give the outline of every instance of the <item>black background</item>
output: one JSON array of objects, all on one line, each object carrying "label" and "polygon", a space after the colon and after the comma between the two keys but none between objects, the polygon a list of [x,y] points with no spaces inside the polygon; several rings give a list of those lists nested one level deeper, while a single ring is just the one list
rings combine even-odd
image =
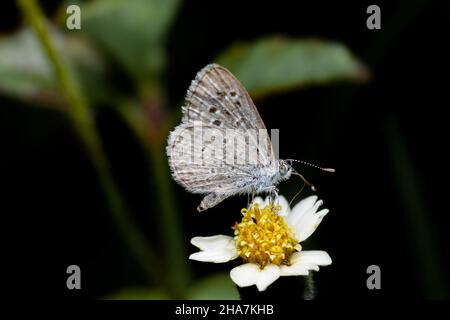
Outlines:
[{"label": "black background", "polygon": [[[194,74],[234,40],[250,40],[269,34],[332,39],[346,44],[372,71],[372,80],[366,85],[336,84],[277,95],[257,102],[258,109],[268,128],[280,128],[281,157],[301,159],[336,168],[336,174],[325,174],[309,168],[298,168],[316,185],[330,212],[314,236],[304,244],[305,249],[325,249],[333,259],[333,265],[323,268],[316,276],[319,298],[343,299],[354,298],[450,298],[449,271],[447,207],[447,158],[448,58],[449,3],[425,1],[353,2],[317,1],[253,3],[238,1],[192,1],[184,4],[169,37],[167,82],[172,106],[182,99]],[[5,186],[2,229],[9,232],[5,243],[8,254],[3,261],[12,269],[6,276],[19,291],[36,297],[75,296],[99,297],[123,286],[141,284],[143,278],[124,247],[111,223],[91,166],[64,116],[56,111],[28,106],[0,95],[0,136],[3,161],[1,182]],[[158,238],[151,226],[156,213],[146,190],[153,187],[140,173],[146,162],[143,152],[126,127],[113,112],[100,108],[97,119],[116,177],[128,202],[151,242],[158,244]],[[200,199],[175,186],[182,210],[186,242],[193,236],[232,232],[228,228],[236,219],[238,212],[227,212],[227,208],[238,208],[247,202],[245,198],[236,198],[204,215],[197,215],[195,209]],[[77,263],[83,271],[83,292],[68,292],[65,286],[65,267]],[[1,10],[1,30],[6,33],[19,27],[21,19],[12,2]],[[382,290],[369,291],[366,286],[366,267],[372,264],[380,265],[382,274]],[[379,4],[382,14],[382,30],[366,29],[366,9],[369,4]],[[215,271],[230,269],[230,265],[215,265],[190,262],[196,277]],[[43,2],[49,17],[55,12],[59,2]],[[298,180],[286,183],[286,194],[291,195],[298,186]],[[270,295],[283,287],[284,280],[275,283]],[[126,77],[121,85],[127,89]]]}]

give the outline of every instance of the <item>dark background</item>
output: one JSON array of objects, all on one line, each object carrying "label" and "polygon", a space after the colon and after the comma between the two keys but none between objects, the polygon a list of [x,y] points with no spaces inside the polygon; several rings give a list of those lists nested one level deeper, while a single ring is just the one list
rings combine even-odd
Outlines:
[{"label": "dark background", "polygon": [[[336,174],[327,174],[305,167],[297,167],[318,187],[320,196],[331,211],[314,236],[305,243],[304,249],[325,249],[332,257],[333,265],[323,268],[316,276],[319,298],[343,299],[358,298],[450,298],[447,217],[447,147],[448,70],[450,53],[448,46],[450,6],[448,2],[414,1],[358,2],[314,1],[255,3],[236,1],[192,1],[183,4],[169,38],[167,83],[172,106],[181,101],[190,82],[197,72],[230,43],[236,40],[251,40],[268,33],[337,40],[347,45],[372,71],[372,80],[363,86],[342,84],[308,89],[272,96],[256,104],[268,128],[280,128],[281,158],[296,158],[336,168]],[[8,254],[4,261],[11,269],[7,276],[19,291],[36,296],[78,296],[99,297],[123,286],[141,284],[143,276],[133,262],[111,224],[91,166],[64,116],[58,112],[29,106],[0,95],[1,154],[4,161],[1,182],[5,188],[2,230],[12,232],[5,243]],[[156,212],[145,190],[153,187],[140,173],[145,164],[143,152],[121,120],[108,108],[99,108],[97,119],[116,178],[128,202],[150,241],[157,244],[158,240],[151,227]],[[247,202],[245,198],[236,198],[202,216],[193,212],[200,199],[176,187],[176,194],[180,197],[186,241],[196,235],[210,235],[229,232],[223,225],[233,225],[237,214],[228,212],[226,208],[238,208]],[[22,22],[13,2],[2,4],[0,19],[1,32],[14,31]],[[83,271],[83,292],[68,292],[65,288],[65,267],[77,263]],[[382,14],[382,30],[366,29],[366,7],[371,4],[379,4]],[[366,268],[372,264],[381,266],[381,290],[368,291]],[[195,275],[230,269],[230,265],[217,265],[190,262]],[[290,195],[294,193],[299,183],[295,178],[280,188]],[[59,2],[42,2],[49,16],[55,12]],[[119,86],[127,87],[127,81],[118,77]],[[284,280],[274,284],[274,290],[283,285]]]}]

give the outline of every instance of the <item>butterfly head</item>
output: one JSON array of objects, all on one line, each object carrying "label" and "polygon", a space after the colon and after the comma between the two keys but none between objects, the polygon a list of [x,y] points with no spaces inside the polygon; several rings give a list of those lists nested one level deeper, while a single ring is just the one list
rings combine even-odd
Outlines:
[{"label": "butterfly head", "polygon": [[290,177],[293,170],[292,166],[289,164],[284,160],[279,160],[278,163],[278,169],[280,177],[282,180],[286,180]]}]

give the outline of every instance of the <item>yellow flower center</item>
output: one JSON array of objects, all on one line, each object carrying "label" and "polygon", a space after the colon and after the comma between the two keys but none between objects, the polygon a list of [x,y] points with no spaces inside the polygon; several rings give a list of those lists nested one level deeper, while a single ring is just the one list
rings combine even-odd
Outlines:
[{"label": "yellow flower center", "polygon": [[236,244],[239,255],[247,262],[258,264],[262,268],[268,264],[283,265],[288,265],[290,257],[294,252],[302,250],[292,231],[282,217],[277,214],[281,209],[281,206],[270,204],[261,209],[259,208],[258,204],[254,204],[250,209],[242,209],[243,217],[241,223],[236,223],[234,227],[235,239]]}]

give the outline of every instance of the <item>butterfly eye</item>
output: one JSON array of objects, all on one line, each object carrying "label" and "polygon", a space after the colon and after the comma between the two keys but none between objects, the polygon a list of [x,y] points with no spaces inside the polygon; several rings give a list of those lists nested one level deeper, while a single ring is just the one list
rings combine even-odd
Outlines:
[{"label": "butterfly eye", "polygon": [[287,165],[283,162],[281,162],[280,165],[280,173],[281,175],[285,175],[287,173],[288,169]]}]

